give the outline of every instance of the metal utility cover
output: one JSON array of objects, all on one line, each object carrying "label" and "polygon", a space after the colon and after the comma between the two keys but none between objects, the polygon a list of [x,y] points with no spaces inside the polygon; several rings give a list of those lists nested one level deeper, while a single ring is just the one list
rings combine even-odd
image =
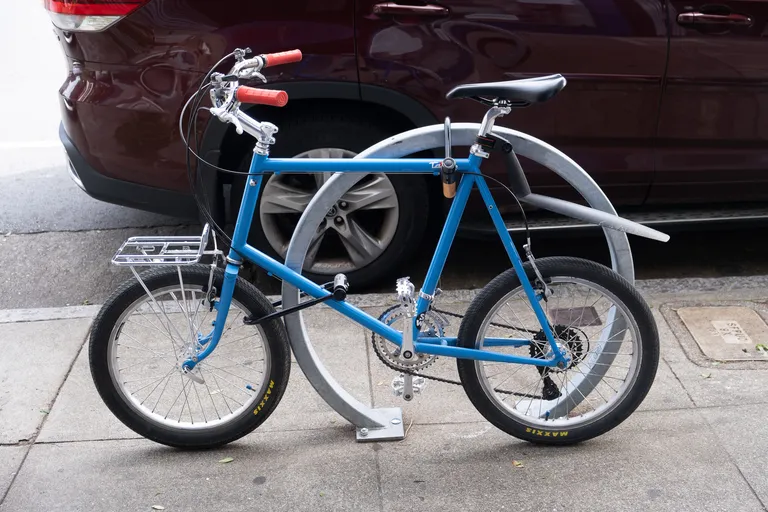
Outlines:
[{"label": "metal utility cover", "polygon": [[549,309],[548,312],[553,323],[573,327],[600,326],[602,323],[595,308],[591,306],[586,307]]},{"label": "metal utility cover", "polygon": [[756,311],[747,307],[710,306],[712,307],[687,307],[676,310],[679,316],[704,354],[711,359],[722,361],[763,360],[767,359],[755,348],[759,344],[768,344],[768,326]]}]

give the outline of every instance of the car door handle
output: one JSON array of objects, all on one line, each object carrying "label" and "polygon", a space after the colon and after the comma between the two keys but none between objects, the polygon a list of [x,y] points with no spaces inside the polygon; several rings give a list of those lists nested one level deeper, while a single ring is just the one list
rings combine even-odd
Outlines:
[{"label": "car door handle", "polygon": [[448,8],[437,5],[416,5],[400,4],[393,2],[386,2],[373,5],[373,13],[377,15],[388,15],[434,17],[441,17],[448,16],[450,12]]},{"label": "car door handle", "polygon": [[678,14],[677,19],[678,24],[685,26],[720,25],[728,25],[751,26],[753,21],[751,17],[745,15],[733,13],[727,14],[711,14],[700,12],[687,12]]}]

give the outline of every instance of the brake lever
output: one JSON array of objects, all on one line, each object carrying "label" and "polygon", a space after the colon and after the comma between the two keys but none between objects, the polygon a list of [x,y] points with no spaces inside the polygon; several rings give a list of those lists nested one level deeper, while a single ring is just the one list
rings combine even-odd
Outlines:
[{"label": "brake lever", "polygon": [[264,75],[257,71],[253,70],[254,71],[250,71],[247,75],[243,76],[240,77],[243,79],[251,79],[256,78],[260,79],[263,83],[267,83],[267,79]]}]

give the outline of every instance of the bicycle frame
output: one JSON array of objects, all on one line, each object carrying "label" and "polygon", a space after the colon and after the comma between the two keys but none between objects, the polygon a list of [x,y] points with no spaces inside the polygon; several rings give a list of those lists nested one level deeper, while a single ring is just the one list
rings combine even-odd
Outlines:
[{"label": "bicycle frame", "polygon": [[[534,289],[523,268],[523,263],[499,212],[491,193],[480,171],[481,158],[471,154],[468,159],[455,159],[460,181],[417,302],[416,314],[413,319],[413,345],[416,352],[465,359],[555,367],[565,367],[569,361],[555,342],[550,325],[540,303],[541,297]],[[431,300],[423,296],[434,296],[439,278],[443,269],[471,191],[477,186],[515,271],[551,348],[552,357],[543,359],[458,347],[456,337],[419,337],[416,319],[430,307]],[[200,340],[204,348],[195,358],[184,361],[183,366],[189,370],[213,352],[222,334],[230,306],[241,262],[245,259],[259,266],[270,274],[289,283],[313,298],[329,297],[330,292],[248,244],[247,240],[264,175],[283,173],[353,172],[372,173],[440,174],[440,160],[430,159],[273,159],[255,152],[235,227],[219,300],[215,305],[217,313],[212,332]],[[398,345],[402,346],[402,333],[347,302],[330,299],[325,304],[357,323]],[[508,346],[517,347],[529,345],[531,340],[511,338],[484,338],[484,346]]]}]

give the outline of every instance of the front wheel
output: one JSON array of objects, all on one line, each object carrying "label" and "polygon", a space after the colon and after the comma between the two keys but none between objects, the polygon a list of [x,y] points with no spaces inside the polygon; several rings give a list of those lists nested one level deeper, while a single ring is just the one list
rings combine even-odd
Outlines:
[{"label": "front wheel", "polygon": [[[289,346],[283,323],[277,319],[255,326],[243,324],[244,317],[259,318],[274,311],[272,305],[254,286],[239,277],[221,338],[215,350],[188,374],[181,371],[182,362],[200,351],[218,311],[208,306],[209,266],[194,265],[186,267],[163,267],[145,272],[141,276],[151,298],[137,280],[128,281],[109,298],[94,321],[90,341],[90,368],[95,385],[104,402],[116,417],[138,434],[159,443],[181,448],[211,448],[231,442],[249,433],[265,421],[277,406],[287,385],[290,366]],[[222,289],[223,271],[215,269],[212,286],[217,290]]]},{"label": "front wheel", "polygon": [[[465,360],[458,360],[458,369],[465,392],[478,411],[495,426],[517,438],[541,444],[572,444],[598,436],[619,425],[640,405],[653,384],[659,360],[659,342],[656,324],[649,308],[637,291],[623,278],[604,266],[583,259],[556,257],[536,260],[536,264],[551,294],[540,303],[546,314],[557,344],[570,360],[565,368]],[[461,325],[459,335],[460,346],[542,359],[552,358],[550,346],[514,270],[508,270],[498,276],[486,286],[471,304]],[[529,263],[524,266],[529,279],[533,284],[537,278]],[[495,338],[494,346],[486,346],[485,339]],[[498,340],[516,339],[518,343],[507,342]]]}]

